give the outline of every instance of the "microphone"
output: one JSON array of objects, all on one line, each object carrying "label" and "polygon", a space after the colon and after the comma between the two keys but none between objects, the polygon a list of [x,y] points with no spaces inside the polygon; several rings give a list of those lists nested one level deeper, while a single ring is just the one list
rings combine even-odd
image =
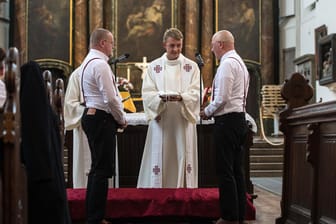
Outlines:
[{"label": "microphone", "polygon": [[127,59],[130,55],[131,54],[126,53],[114,59],[111,59],[107,62],[110,64],[115,64],[122,61]]},{"label": "microphone", "polygon": [[198,53],[195,53],[196,61],[199,67],[200,67],[204,66],[204,62],[200,53],[196,52]]}]

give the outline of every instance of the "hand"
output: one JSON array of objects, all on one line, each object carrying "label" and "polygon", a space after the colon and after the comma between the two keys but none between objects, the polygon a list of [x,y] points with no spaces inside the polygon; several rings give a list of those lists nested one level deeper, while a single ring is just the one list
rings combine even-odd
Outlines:
[{"label": "hand", "polygon": [[167,100],[172,101],[182,101],[182,96],[180,95],[174,95],[167,98],[169,99]]},{"label": "hand", "polygon": [[201,119],[205,120],[209,120],[211,118],[207,116],[204,111],[204,108],[201,108],[201,110],[199,114],[201,118]]},{"label": "hand", "polygon": [[119,124],[119,128],[124,129],[127,127],[128,123],[126,120],[124,124]]},{"label": "hand", "polygon": [[159,97],[161,98],[163,102],[172,101],[170,102],[175,101],[182,101],[183,99],[181,95],[160,95]]},{"label": "hand", "polygon": [[161,120],[161,116],[159,115],[154,119],[158,122]]}]

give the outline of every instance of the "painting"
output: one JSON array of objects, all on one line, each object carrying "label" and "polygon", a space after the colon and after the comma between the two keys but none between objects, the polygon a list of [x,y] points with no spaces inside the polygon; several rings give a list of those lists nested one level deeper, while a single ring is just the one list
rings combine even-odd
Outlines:
[{"label": "painting", "polygon": [[239,1],[235,0],[216,0],[216,31],[224,29],[231,31],[235,38],[236,45],[236,49],[244,60],[250,60],[255,62],[260,63],[260,20],[260,9],[261,5],[260,0],[251,1],[247,0],[243,0]]},{"label": "painting", "polygon": [[114,22],[113,27],[116,45],[115,56],[127,53],[130,54],[129,61],[138,62],[142,61],[143,57],[147,57],[147,60],[150,61],[162,55],[164,51],[162,44],[162,38],[164,31],[168,28],[175,26],[174,5],[174,0],[114,0]]},{"label": "painting", "polygon": [[71,33],[72,27],[71,28],[72,14],[72,1],[62,0],[57,1],[51,0],[36,0],[32,1],[27,1],[28,10],[27,14],[28,18],[27,31],[28,60],[45,59],[52,59],[72,64],[71,57],[72,53],[71,51],[72,47],[71,45],[72,37]]},{"label": "painting", "polygon": [[315,30],[315,62],[317,66],[316,67],[315,74],[316,72],[316,80],[320,79],[319,78],[320,69],[318,61],[319,60],[319,56],[318,43],[320,39],[328,34],[327,28],[326,25],[324,25],[317,27]]},{"label": "painting", "polygon": [[[310,85],[315,89],[316,87],[315,82],[316,84],[316,79],[315,81],[316,76],[314,75],[315,67],[315,55],[311,54],[305,54],[295,59],[294,62],[296,66],[296,72],[298,72],[303,75],[304,75],[305,79],[307,79]],[[315,93],[310,102],[313,103],[315,102]]]},{"label": "painting", "polygon": [[321,85],[325,85],[336,82],[336,64],[335,60],[336,56],[336,34],[331,34],[321,38],[318,43],[318,52],[319,56],[318,60],[319,68],[319,84]]}]

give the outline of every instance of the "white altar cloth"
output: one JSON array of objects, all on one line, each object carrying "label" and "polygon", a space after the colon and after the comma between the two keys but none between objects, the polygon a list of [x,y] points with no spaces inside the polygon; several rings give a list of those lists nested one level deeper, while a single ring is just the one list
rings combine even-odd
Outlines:
[{"label": "white altar cloth", "polygon": [[[128,125],[136,126],[137,125],[148,125],[148,123],[146,119],[145,113],[127,113],[126,115],[126,119],[128,123]],[[246,120],[252,123],[252,130],[255,134],[257,131],[257,126],[255,121],[247,112],[246,115]],[[214,123],[214,119],[210,119],[212,120],[202,120],[201,123],[203,125],[213,124]],[[200,120],[198,120],[197,124],[200,124]]]}]

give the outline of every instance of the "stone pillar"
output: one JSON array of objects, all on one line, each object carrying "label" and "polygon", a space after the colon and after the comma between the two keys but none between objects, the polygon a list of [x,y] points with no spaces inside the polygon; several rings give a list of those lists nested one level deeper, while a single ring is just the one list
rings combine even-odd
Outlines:
[{"label": "stone pillar", "polygon": [[186,0],[185,15],[186,15],[185,22],[184,42],[185,50],[185,56],[191,59],[195,59],[195,54],[198,49],[199,31],[199,12],[198,14],[199,9],[199,5],[197,0]]},{"label": "stone pillar", "polygon": [[202,12],[201,37],[201,52],[200,52],[204,61],[204,66],[201,71],[202,72],[204,87],[212,86],[212,82],[214,73],[213,69],[214,59],[213,55],[211,51],[211,39],[213,34],[214,26],[213,19],[214,15],[214,11],[213,1],[203,0],[202,1]]},{"label": "stone pillar", "polygon": [[274,1],[261,1],[262,6],[261,7],[261,64],[262,84],[274,84],[274,53],[275,55],[274,48],[274,26],[279,24],[274,24],[273,11],[274,13],[273,7]]},{"label": "stone pillar", "polygon": [[103,7],[103,15],[104,13],[103,20],[103,24],[104,28],[105,28],[111,31],[115,35],[113,32],[114,32],[113,28],[113,24],[112,24],[114,12],[113,11],[113,1],[115,0],[104,0]]},{"label": "stone pillar", "polygon": [[74,55],[73,63],[74,67],[75,68],[79,66],[86,55],[88,51],[88,37],[89,35],[87,25],[87,1],[85,0],[76,0],[74,4],[75,11],[74,16],[74,39],[73,43]]},{"label": "stone pillar", "polygon": [[103,27],[103,0],[90,0],[89,3],[89,26],[90,34],[95,28],[102,27]]},{"label": "stone pillar", "polygon": [[24,64],[27,60],[28,56],[27,49],[27,35],[28,35],[26,31],[27,17],[27,10],[26,12],[27,5],[27,1],[18,0],[14,0],[15,15],[15,19],[16,19],[13,24],[15,24],[13,30],[15,31],[13,32],[14,36],[13,44],[19,51],[19,65],[20,65]]}]

